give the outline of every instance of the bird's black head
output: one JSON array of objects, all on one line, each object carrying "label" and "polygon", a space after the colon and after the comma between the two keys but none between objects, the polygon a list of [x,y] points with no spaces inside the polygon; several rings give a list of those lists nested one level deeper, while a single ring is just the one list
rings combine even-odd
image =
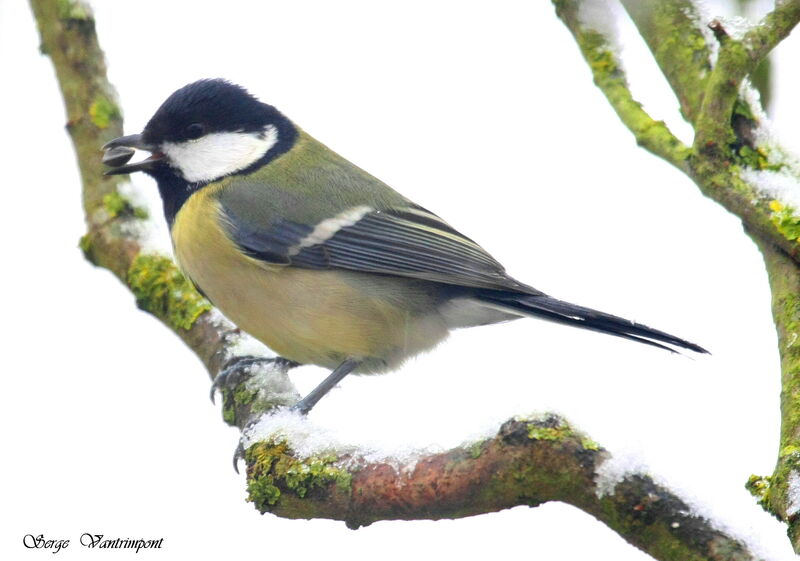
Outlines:
[{"label": "bird's black head", "polygon": [[[170,223],[185,200],[198,188],[229,175],[250,173],[291,148],[296,140],[298,133],[294,125],[275,108],[259,101],[242,87],[220,79],[204,79],[182,87],[167,98],[149,121],[142,133],[118,138],[105,145],[104,163],[111,167],[107,174],[121,174],[143,171],[156,178],[164,204],[167,219]],[[151,152],[150,158],[131,164],[127,163],[134,154],[134,148]]]},{"label": "bird's black head", "polygon": [[232,132],[261,133],[266,125],[272,124],[279,114],[275,108],[259,101],[242,87],[220,79],[204,79],[182,87],[168,97],[148,122],[143,132],[143,141],[149,144],[158,145],[165,141],[178,143],[197,139],[207,133]]},{"label": "bird's black head", "polygon": [[[141,134],[121,137],[106,144],[106,163],[114,167],[107,173],[114,174],[144,171],[158,178],[172,174],[192,185],[202,185],[232,174],[249,172],[289,149],[296,139],[297,131],[290,121],[275,108],[259,101],[242,87],[221,79],[204,79],[180,88],[167,98],[149,121]],[[126,155],[132,155],[131,147],[151,151],[153,156],[142,162],[126,165]]]}]

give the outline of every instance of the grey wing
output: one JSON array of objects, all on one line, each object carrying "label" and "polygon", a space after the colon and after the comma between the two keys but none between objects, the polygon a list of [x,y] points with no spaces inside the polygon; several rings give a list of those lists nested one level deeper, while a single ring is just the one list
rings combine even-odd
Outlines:
[{"label": "grey wing", "polygon": [[236,215],[232,209],[223,207],[232,239],[250,256],[270,263],[310,269],[342,269],[368,273],[394,275],[468,287],[518,291],[530,294],[541,293],[509,277],[502,266],[476,243],[458,232],[437,216],[419,207],[375,210],[367,206],[354,207],[312,226],[280,219],[268,225],[256,224]]}]

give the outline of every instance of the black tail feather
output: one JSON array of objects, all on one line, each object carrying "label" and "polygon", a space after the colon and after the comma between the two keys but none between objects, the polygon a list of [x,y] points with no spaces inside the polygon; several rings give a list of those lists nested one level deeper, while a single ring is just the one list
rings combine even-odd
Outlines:
[{"label": "black tail feather", "polygon": [[623,318],[566,302],[544,295],[529,295],[510,292],[486,291],[479,294],[480,300],[522,315],[536,317],[584,329],[596,331],[674,352],[676,347],[693,351],[698,353],[709,354],[707,350],[695,344],[675,336]]}]

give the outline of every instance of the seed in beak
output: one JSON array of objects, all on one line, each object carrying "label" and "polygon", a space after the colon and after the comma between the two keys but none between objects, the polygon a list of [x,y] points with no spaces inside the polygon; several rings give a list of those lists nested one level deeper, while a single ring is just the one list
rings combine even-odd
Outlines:
[{"label": "seed in beak", "polygon": [[104,154],[102,160],[103,164],[112,167],[118,167],[124,165],[133,157],[135,150],[132,148],[125,146],[118,146],[108,149]]}]

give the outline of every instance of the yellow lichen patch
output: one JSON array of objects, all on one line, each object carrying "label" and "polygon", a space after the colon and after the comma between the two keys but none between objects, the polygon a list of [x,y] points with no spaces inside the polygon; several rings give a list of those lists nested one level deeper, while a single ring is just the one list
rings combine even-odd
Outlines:
[{"label": "yellow lichen patch", "polygon": [[793,241],[800,239],[800,217],[797,216],[793,207],[784,204],[777,200],[773,200],[769,202],[769,207],[771,211],[770,220],[777,230],[787,239]]},{"label": "yellow lichen patch", "polygon": [[101,95],[96,98],[89,109],[89,115],[93,124],[99,128],[104,129],[108,127],[112,120],[120,118],[121,114],[117,105],[107,98]]}]

